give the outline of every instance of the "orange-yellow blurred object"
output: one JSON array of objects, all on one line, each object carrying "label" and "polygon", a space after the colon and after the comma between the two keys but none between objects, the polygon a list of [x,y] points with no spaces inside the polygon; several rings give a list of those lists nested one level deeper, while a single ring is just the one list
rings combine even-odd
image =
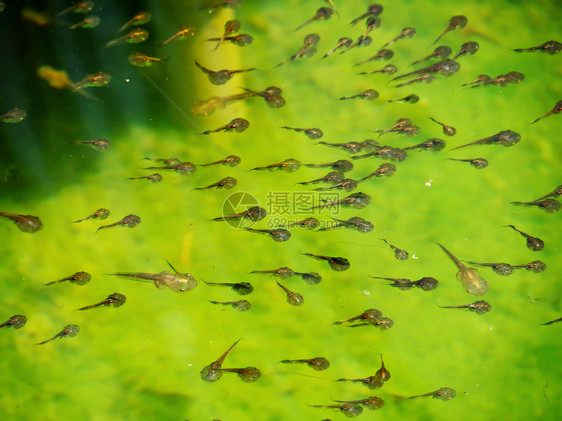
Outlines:
[{"label": "orange-yellow blurred object", "polygon": [[42,66],[37,69],[38,76],[47,81],[51,87],[57,89],[72,88],[73,84],[70,80],[67,73],[62,70],[57,70],[49,66]]},{"label": "orange-yellow blurred object", "polygon": [[25,8],[21,11],[21,15],[23,19],[31,22],[39,26],[45,26],[51,23],[52,21],[50,17],[47,13],[38,11],[29,8]]}]

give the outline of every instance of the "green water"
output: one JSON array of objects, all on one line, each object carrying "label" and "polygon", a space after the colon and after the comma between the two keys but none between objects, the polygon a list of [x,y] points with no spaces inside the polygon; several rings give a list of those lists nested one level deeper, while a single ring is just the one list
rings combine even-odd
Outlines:
[{"label": "green water", "polygon": [[[0,125],[0,211],[41,216],[45,228],[36,234],[21,233],[11,222],[1,221],[0,289],[2,322],[14,314],[26,314],[29,323],[21,330],[0,330],[0,415],[2,419],[127,420],[254,420],[345,419],[340,412],[306,406],[378,395],[387,402],[381,410],[361,414],[363,419],[559,419],[561,325],[536,326],[560,316],[560,214],[509,205],[513,200],[533,200],[560,185],[559,114],[532,125],[528,124],[554,107],[562,91],[560,55],[513,53],[510,48],[529,47],[561,36],[560,2],[457,1],[385,1],[381,27],[373,31],[373,45],[320,59],[343,35],[356,39],[364,32],[364,22],[350,28],[347,22],[363,13],[370,2],[334,0],[340,15],[291,32],[327,2],[245,0],[243,7],[209,13],[196,10],[197,1],[147,2],[133,8],[97,1],[95,12],[103,20],[98,28],[67,33],[62,25],[40,27],[20,19],[21,6],[11,4],[0,15],[2,48],[8,64],[2,68],[1,111],[20,106],[29,114],[20,124]],[[229,175],[238,179],[236,190],[250,192],[265,208],[269,192],[309,192],[293,184],[322,176],[326,172],[304,167],[295,173],[247,171],[291,157],[307,163],[331,162],[348,156],[279,126],[320,127],[327,143],[374,138],[370,130],[390,128],[398,118],[409,118],[422,129],[414,139],[387,133],[381,143],[403,148],[437,136],[448,142],[442,152],[411,151],[393,177],[367,180],[356,190],[370,194],[374,202],[363,210],[343,209],[336,217],[344,219],[357,215],[373,222],[375,229],[368,234],[342,229],[324,233],[291,228],[292,238],[284,244],[210,220],[221,215],[223,202],[233,191],[193,191]],[[352,65],[367,58],[407,26],[417,27],[417,36],[391,45],[399,74],[415,69],[408,64],[432,52],[430,45],[456,13],[468,16],[467,27],[447,34],[441,42],[456,51],[465,40],[477,40],[481,49],[473,56],[458,58],[462,69],[454,76],[398,89],[387,85],[388,75],[359,75]],[[540,275],[523,270],[505,278],[481,268],[491,291],[479,299],[466,293],[455,278],[456,268],[433,241],[441,242],[462,260],[522,264],[541,259],[549,267]],[[240,167],[200,167],[191,176],[162,171],[164,180],[158,184],[125,178],[147,174],[143,157],[178,158],[200,164],[222,159],[231,153],[243,158]],[[260,97],[236,103],[205,117],[191,115],[193,101],[240,93],[240,86],[259,91],[271,85],[281,87],[287,103],[282,109],[269,109]],[[65,70],[73,82],[102,69],[113,77],[109,87],[88,90],[94,99],[50,87],[35,74],[41,64]],[[180,293],[106,275],[115,272],[160,272],[167,269],[167,261],[200,281],[196,290]],[[282,267],[322,274],[322,283],[313,287],[294,277],[282,283],[306,297],[303,307],[291,307],[272,278],[247,272]],[[218,383],[202,382],[199,372],[238,339],[243,338],[226,360],[224,367],[258,366],[263,376],[253,384],[226,373]],[[102,49],[120,26],[140,9],[152,13],[147,43]],[[252,45],[242,48],[226,44],[210,54],[213,45],[202,41],[221,33],[225,20],[239,18],[243,31],[255,37]],[[330,325],[376,306],[396,323],[389,331]],[[72,222],[102,207],[111,210],[110,223],[132,212],[143,219],[134,229],[117,227],[94,233],[102,221]],[[430,275],[441,281],[437,291],[399,291],[367,275],[417,279]],[[483,72],[493,77],[514,70],[526,74],[518,86],[460,89]],[[511,148],[489,145],[448,152],[452,148],[508,129],[521,133],[522,141]],[[373,376],[380,365],[380,353],[393,377],[380,389],[371,391],[361,384],[339,383],[335,379]],[[212,70],[258,67],[217,88],[193,64],[193,58]],[[315,32],[321,37],[316,56],[273,68],[298,50],[306,34]],[[351,261],[351,270],[338,273],[298,252],[343,256]],[[196,133],[223,125],[236,116],[250,120],[248,131],[200,136]],[[98,302],[116,291],[128,297],[124,307],[75,312],[76,308]],[[171,59],[143,70],[129,66],[126,55],[135,51]],[[322,373],[305,366],[276,364],[282,359],[326,357],[332,366]],[[253,283],[254,294],[241,298],[229,290],[204,286],[204,281]],[[431,398],[403,401],[393,398],[430,392],[446,386],[457,390],[456,398],[446,402]],[[466,304],[484,298],[494,309],[487,314],[441,309],[437,305]],[[94,279],[86,286],[42,284],[79,272],[88,271]],[[545,240],[545,250],[533,253],[507,223]],[[72,141],[108,137],[113,147],[102,152],[68,144]],[[193,39],[156,47],[184,24],[196,27]],[[382,160],[358,160],[349,176],[358,179],[376,170]],[[78,336],[35,346],[71,323],[81,325]],[[243,313],[207,302],[245,299],[252,302],[252,310]],[[369,88],[380,91],[378,100],[336,101]],[[409,261],[397,261],[381,237],[411,252]],[[487,158],[490,166],[481,170],[446,158]],[[61,1],[26,5],[53,13],[69,6]],[[457,136],[446,138],[428,116],[456,127]],[[386,103],[412,93],[420,96],[418,104]],[[388,63],[374,62],[358,68],[371,71]],[[80,17],[67,15],[61,22],[72,24]],[[274,214],[254,226],[264,229]],[[334,215],[325,210],[318,216],[325,221]],[[160,90],[187,114],[181,114]]]}]

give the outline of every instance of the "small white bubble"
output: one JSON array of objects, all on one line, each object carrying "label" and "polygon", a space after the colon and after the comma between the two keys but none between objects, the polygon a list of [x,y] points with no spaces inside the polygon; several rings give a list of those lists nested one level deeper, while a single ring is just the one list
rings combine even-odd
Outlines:
[{"label": "small white bubble", "polygon": [[493,327],[490,327],[490,331],[492,331]]},{"label": "small white bubble", "polygon": [[418,259],[418,256],[416,256],[415,252],[412,256],[413,259]]},{"label": "small white bubble", "polygon": [[128,79],[127,77],[125,80],[126,83],[129,83],[130,81],[129,77]]},{"label": "small white bubble", "polygon": [[190,364],[188,364],[188,367],[192,367],[193,366],[190,362]]},{"label": "small white bubble", "polygon": [[425,183],[426,187],[431,187],[432,185],[433,180],[431,178],[429,181]]},{"label": "small white bubble", "polygon": [[370,291],[365,290],[364,289],[363,294],[368,296],[369,295],[371,294]]}]

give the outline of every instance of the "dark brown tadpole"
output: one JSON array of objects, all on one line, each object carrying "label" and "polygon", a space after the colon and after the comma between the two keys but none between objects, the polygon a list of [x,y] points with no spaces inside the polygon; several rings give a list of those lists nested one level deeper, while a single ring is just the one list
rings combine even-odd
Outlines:
[{"label": "dark brown tadpole", "polygon": [[167,270],[161,272],[157,274],[137,272],[120,272],[109,274],[110,275],[118,276],[127,279],[131,279],[140,282],[153,283],[156,288],[161,289],[167,287],[173,291],[178,293],[188,291],[194,289],[198,284],[196,279],[189,273],[179,273],[168,261],[168,264],[174,273]]},{"label": "dark brown tadpole", "polygon": [[480,74],[477,78],[470,82],[460,85],[463,86],[474,85],[473,88],[490,84],[492,79],[489,75],[484,74]]},{"label": "dark brown tadpole", "polygon": [[[348,160],[339,160],[333,162],[317,164],[305,164],[304,163],[305,167],[314,168],[318,168],[329,167],[333,170],[342,173],[344,173],[352,170],[354,167],[353,163]],[[338,180],[337,182],[343,181],[342,180]],[[333,179],[332,182],[335,182]]]},{"label": "dark brown tadpole", "polygon": [[534,47],[514,49],[513,51],[518,52],[533,52],[538,51],[543,52],[547,54],[553,55],[559,53],[562,49],[562,43],[557,41],[551,40],[539,45]]},{"label": "dark brown tadpole", "polygon": [[509,275],[513,273],[514,267],[511,265],[507,263],[481,263],[469,261],[467,261],[467,263],[478,266],[485,267],[489,267],[500,276],[505,276]]},{"label": "dark brown tadpole", "polygon": [[308,137],[311,139],[318,139],[322,137],[323,137],[323,133],[320,129],[316,128],[297,128],[286,126],[282,126],[281,128],[292,130],[298,132],[302,132]]},{"label": "dark brown tadpole", "polygon": [[254,289],[251,284],[246,282],[232,283],[223,283],[209,282],[205,282],[206,285],[213,286],[220,286],[229,288],[233,290],[236,294],[241,295],[247,295],[252,293]]},{"label": "dark brown tadpole", "polygon": [[93,149],[100,151],[102,151],[106,150],[110,148],[111,144],[107,139],[96,139],[94,140],[90,140],[76,141],[70,142],[70,144],[75,145],[84,145],[88,146]]},{"label": "dark brown tadpole", "polygon": [[322,281],[322,276],[319,274],[315,272],[306,272],[308,273],[295,272],[295,275],[300,276],[307,284],[312,285],[316,285]]},{"label": "dark brown tadpole", "polygon": [[376,17],[380,15],[383,11],[383,6],[379,4],[377,4],[371,3],[368,7],[366,12],[351,21],[350,24],[352,26],[356,24],[362,20],[369,17]]},{"label": "dark brown tadpole", "polygon": [[144,160],[148,160],[150,161],[162,163],[168,165],[180,164],[182,162],[177,158],[154,158],[146,157],[142,159]]},{"label": "dark brown tadpole", "polygon": [[322,177],[308,181],[295,183],[297,184],[304,185],[322,183],[330,183],[335,184],[341,182],[344,178],[344,176],[342,172],[338,171],[332,171]]},{"label": "dark brown tadpole", "polygon": [[356,216],[350,218],[347,220],[343,220],[332,218],[336,223],[327,226],[319,229],[318,231],[325,231],[339,228],[344,227],[349,229],[353,229],[361,233],[367,233],[373,230],[374,226],[372,223],[360,217]]},{"label": "dark brown tadpole", "polygon": [[374,177],[389,177],[393,176],[396,172],[396,166],[393,164],[387,163],[383,163],[373,172],[366,176],[358,180],[358,183]]},{"label": "dark brown tadpole", "polygon": [[526,238],[526,247],[533,251],[539,251],[543,249],[545,244],[544,245],[544,241],[538,238],[525,233],[515,227],[515,226],[511,225],[507,225],[504,227],[509,227],[513,229]]},{"label": "dark brown tadpole", "polygon": [[392,132],[405,134],[405,135],[410,137],[419,134],[420,128],[414,124],[413,124],[412,120],[405,118],[400,118],[396,122],[391,128],[383,130],[377,130],[373,132],[379,133],[379,137],[386,133],[392,133]]},{"label": "dark brown tadpole", "polygon": [[349,260],[343,257],[334,257],[319,255],[308,253],[300,253],[302,254],[316,259],[321,260],[327,261],[331,268],[335,271],[345,271],[349,269],[350,265]]},{"label": "dark brown tadpole", "polygon": [[374,376],[384,382],[388,381],[391,377],[390,373],[386,368],[383,360],[382,353],[381,356],[381,367],[377,371]]},{"label": "dark brown tadpole", "polygon": [[378,376],[374,375],[376,376],[370,376],[365,378],[349,379],[345,378],[341,378],[336,381],[341,382],[345,382],[360,383],[366,386],[371,390],[380,388],[382,387],[384,383],[382,379]]},{"label": "dark brown tadpole", "polygon": [[358,74],[367,75],[365,74],[383,73],[391,75],[395,73],[399,70],[398,69],[397,67],[391,64],[389,64],[379,69],[374,70],[366,72],[361,72]]},{"label": "dark brown tadpole", "polygon": [[391,81],[397,80],[416,75],[439,74],[446,77],[450,76],[455,73],[460,69],[460,65],[455,60],[446,59],[426,67],[404,74],[391,79]]},{"label": "dark brown tadpole", "polygon": [[344,50],[339,53],[342,54],[356,47],[368,47],[372,42],[372,38],[369,36],[364,37],[362,34],[355,42],[350,45]]},{"label": "dark brown tadpole", "polygon": [[456,395],[456,391],[448,387],[444,387],[435,391],[426,393],[424,394],[416,395],[408,397],[408,399],[431,396],[435,399],[440,399],[446,401],[453,399]]},{"label": "dark brown tadpole", "polygon": [[562,111],[562,100],[559,100],[552,109],[542,116],[534,120],[531,124],[533,124],[551,115],[556,114],[560,114]]},{"label": "dark brown tadpole", "polygon": [[436,152],[442,150],[446,146],[446,142],[444,140],[437,138],[431,138],[424,142],[408,147],[402,149],[402,150],[423,149],[423,150]]},{"label": "dark brown tadpole", "polygon": [[240,378],[245,382],[251,383],[257,381],[261,377],[261,373],[259,369],[255,367],[247,367],[243,368],[221,368],[215,369],[222,373],[226,372],[230,372],[237,373]]},{"label": "dark brown tadpole", "polygon": [[210,382],[218,381],[222,377],[222,373],[216,370],[221,368],[223,363],[225,359],[232,350],[238,343],[242,339],[239,339],[231,345],[217,360],[211,363],[203,368],[200,373],[202,380]]},{"label": "dark brown tadpole", "polygon": [[519,133],[509,130],[504,130],[494,135],[463,145],[457,147],[450,150],[454,150],[474,145],[501,145],[506,147],[513,146],[521,140],[521,136]]},{"label": "dark brown tadpole", "polygon": [[295,273],[291,268],[287,267],[283,267],[272,270],[255,270],[249,273],[252,274],[270,274],[273,276],[279,277],[281,279],[287,279],[293,276]]},{"label": "dark brown tadpole", "polygon": [[248,120],[241,118],[235,118],[228,123],[218,128],[212,130],[208,130],[199,134],[203,135],[207,135],[211,133],[216,133],[222,131],[226,132],[230,132],[234,131],[239,133],[245,131],[250,125]]},{"label": "dark brown tadpole", "polygon": [[64,327],[63,330],[51,338],[41,342],[36,345],[42,345],[47,343],[57,338],[69,337],[73,337],[77,335],[80,331],[80,327],[77,325],[69,324]]},{"label": "dark brown tadpole", "polygon": [[401,83],[395,86],[396,88],[401,87],[408,86],[415,83],[421,82],[430,83],[435,80],[435,76],[433,74],[429,73],[424,73],[414,78],[409,81]]},{"label": "dark brown tadpole", "polygon": [[462,29],[466,26],[467,22],[467,20],[466,16],[462,15],[456,15],[458,16],[454,16],[450,19],[449,24],[443,33],[434,41],[432,45],[436,44],[442,37],[452,30],[457,29]]},{"label": "dark brown tadpole", "polygon": [[380,277],[370,276],[371,278],[378,279],[386,280],[390,281],[390,286],[395,287],[401,290],[408,290],[417,287],[425,291],[430,291],[436,289],[439,285],[438,280],[432,277],[424,277],[416,281],[412,281],[408,279],[402,278],[398,279],[396,278]]},{"label": "dark brown tadpole", "polygon": [[126,227],[133,228],[139,225],[141,221],[141,219],[139,216],[131,214],[126,216],[120,220],[114,223],[107,225],[101,226],[95,231],[97,232],[100,230],[116,226],[122,226]]},{"label": "dark brown tadpole", "polygon": [[384,402],[385,403],[383,399],[377,396],[374,396],[359,400],[347,401],[335,400],[335,402],[353,404],[361,404],[367,408],[371,410],[375,410],[379,409],[384,406]]},{"label": "dark brown tadpole", "polygon": [[279,108],[285,106],[286,102],[282,95],[283,92],[282,89],[275,86],[271,86],[262,91],[255,91],[245,88],[241,88],[247,92],[241,95],[256,96],[263,97],[267,105],[272,108]]},{"label": "dark brown tadpole", "polygon": [[542,272],[547,269],[546,268],[546,264],[541,261],[537,260],[526,264],[518,265],[512,265],[513,269],[519,269],[524,268],[531,272],[538,273]]},{"label": "dark brown tadpole", "polygon": [[207,4],[205,5],[200,7],[199,10],[209,10],[216,9],[224,7],[230,7],[234,8],[239,6],[241,5],[243,0],[208,0],[204,2]]},{"label": "dark brown tadpole", "polygon": [[418,96],[414,94],[410,94],[405,97],[394,100],[388,100],[388,102],[389,102],[404,103],[402,102],[413,104],[417,103],[419,100],[419,96]]},{"label": "dark brown tadpole", "polygon": [[274,229],[261,229],[247,228],[243,228],[247,231],[269,235],[274,241],[279,242],[283,242],[288,241],[291,237],[291,233],[287,230],[282,228]]},{"label": "dark brown tadpole", "polygon": [[447,158],[450,160],[462,162],[466,162],[470,163],[473,167],[477,169],[481,169],[486,168],[489,164],[489,162],[484,158],[464,159]]},{"label": "dark brown tadpole", "polygon": [[326,7],[320,7],[316,12],[314,16],[296,28],[294,31],[296,31],[313,22],[317,20],[327,20],[333,15],[334,11],[332,8]]},{"label": "dark brown tadpole", "polygon": [[348,48],[353,44],[353,40],[347,37],[343,37],[339,39],[337,44],[322,57],[323,59],[329,56],[338,50],[342,48]]},{"label": "dark brown tadpole", "polygon": [[338,100],[346,100],[358,98],[362,99],[373,100],[379,97],[379,92],[373,89],[368,89],[366,90],[361,92],[357,94],[349,96],[346,96],[338,98]]},{"label": "dark brown tadpole", "polygon": [[501,74],[490,80],[484,81],[478,85],[472,86],[473,88],[479,86],[494,85],[502,87],[505,87],[513,84],[517,84],[522,82],[525,78],[524,74],[516,71],[512,71],[505,74]]},{"label": "dark brown tadpole", "polygon": [[190,162],[178,162],[176,163],[171,163],[163,166],[153,167],[155,166],[143,168],[146,169],[164,169],[173,170],[183,175],[186,174],[190,174],[197,170],[197,166]]},{"label": "dark brown tadpole", "polygon": [[39,217],[31,215],[24,215],[14,214],[6,212],[0,212],[0,216],[9,220],[15,223],[19,230],[26,233],[34,233],[40,231],[43,227],[42,222]]},{"label": "dark brown tadpole", "polygon": [[277,283],[279,287],[283,289],[287,295],[287,301],[290,305],[295,306],[300,306],[304,304],[304,297],[299,293],[294,292],[290,290],[286,287],[278,282],[275,283]]},{"label": "dark brown tadpole", "polygon": [[218,37],[206,39],[206,41],[216,42],[222,42],[227,41],[235,45],[242,47],[252,44],[253,40],[252,36],[248,34],[238,34],[240,35],[235,35],[223,37]]},{"label": "dark brown tadpole", "polygon": [[250,302],[246,300],[230,301],[217,301],[209,300],[210,303],[217,305],[231,306],[232,307],[240,312],[244,312],[249,310],[250,308],[251,310],[251,304]]},{"label": "dark brown tadpole", "polygon": [[424,291],[430,291],[436,289],[439,285],[439,281],[436,279],[432,277],[424,277],[418,280],[414,281],[413,280],[413,284]]},{"label": "dark brown tadpole", "polygon": [[367,322],[350,325],[347,327],[356,328],[354,327],[366,326],[371,325],[369,326],[377,327],[381,330],[388,330],[394,326],[394,324],[393,320],[387,317],[381,317],[374,321],[369,321]]},{"label": "dark brown tadpole", "polygon": [[397,247],[386,240],[387,239],[380,238],[380,240],[384,241],[394,252],[395,258],[399,260],[406,260],[410,257],[408,252]]},{"label": "dark brown tadpole", "polygon": [[358,181],[348,178],[346,178],[337,183],[331,184],[333,185],[323,187],[315,188],[312,190],[320,191],[335,190],[333,189],[342,190],[348,192],[350,192],[356,189],[358,185]]},{"label": "dark brown tadpole", "polygon": [[320,39],[320,35],[313,33],[305,36],[303,44],[299,50],[292,56],[288,59],[276,65],[275,67],[278,67],[288,62],[292,63],[296,61],[297,59],[302,58],[308,58],[313,56],[317,51],[316,47]]},{"label": "dark brown tadpole", "polygon": [[416,35],[416,29],[412,27],[407,27],[402,30],[400,34],[384,45],[383,44],[383,48],[401,39],[407,38],[408,37],[410,38]]},{"label": "dark brown tadpole", "polygon": [[145,179],[153,183],[158,183],[162,181],[163,177],[159,174],[155,173],[150,175],[144,176],[128,177],[127,179],[130,180],[134,180]]},{"label": "dark brown tadpole", "polygon": [[366,24],[366,29],[364,34],[362,35],[365,39],[371,31],[375,29],[379,28],[382,22],[380,18],[376,17],[371,17],[367,19]]},{"label": "dark brown tadpole", "polygon": [[219,48],[219,47],[222,43],[228,36],[236,33],[240,30],[241,26],[241,24],[239,20],[235,19],[234,20],[230,20],[226,22],[224,26],[224,30],[223,34],[212,51],[214,51]]},{"label": "dark brown tadpole", "polygon": [[104,306],[108,306],[119,307],[123,305],[127,300],[125,295],[118,293],[112,293],[107,298],[95,304],[87,306],[77,309],[78,311],[82,311],[91,309]]},{"label": "dark brown tadpole", "polygon": [[355,417],[360,415],[363,411],[363,407],[357,404],[344,403],[344,404],[319,405],[307,405],[314,408],[332,408],[337,409],[342,412],[345,416],[350,417]]},{"label": "dark brown tadpole", "polygon": [[432,53],[425,57],[419,60],[412,63],[412,65],[415,65],[427,60],[434,58],[446,59],[447,58],[451,55],[452,51],[450,47],[446,46],[439,46],[435,48],[435,49]]},{"label": "dark brown tadpole", "polygon": [[361,192],[357,192],[359,193],[354,193],[340,200],[330,201],[320,205],[309,208],[312,209],[320,209],[330,207],[330,208],[334,207],[339,206],[351,207],[357,209],[362,209],[369,205],[372,200],[370,196]]},{"label": "dark brown tadpole", "polygon": [[454,127],[450,126],[438,121],[435,119],[431,117],[429,117],[429,119],[443,127],[443,133],[448,136],[453,136],[456,134],[456,130]]},{"label": "dark brown tadpole", "polygon": [[13,315],[5,322],[1,324],[0,323],[0,328],[7,327],[12,327],[15,329],[19,329],[25,326],[25,325],[27,321],[27,317],[24,315]]},{"label": "dark brown tadpole", "polygon": [[394,51],[387,49],[381,49],[373,56],[365,60],[354,65],[354,67],[356,67],[369,62],[379,60],[387,60],[391,59],[394,55]]},{"label": "dark brown tadpole", "polygon": [[82,272],[77,272],[74,274],[70,276],[54,281],[49,282],[43,285],[48,286],[67,281],[75,284],[80,286],[85,285],[90,282],[90,281],[92,277],[89,273],[81,271]]},{"label": "dark brown tadpole", "polygon": [[317,371],[324,371],[330,367],[330,362],[326,358],[322,357],[318,357],[310,359],[303,359],[283,360],[279,363],[288,364],[294,364],[296,363],[305,364]]},{"label": "dark brown tadpole", "polygon": [[251,171],[260,170],[281,170],[290,173],[297,171],[301,165],[300,161],[295,159],[291,158],[278,163],[271,164],[269,165],[252,168]]},{"label": "dark brown tadpole", "polygon": [[463,55],[471,55],[475,54],[478,50],[479,49],[479,45],[478,43],[473,41],[469,41],[462,44],[459,51],[453,58],[453,60],[454,60]]},{"label": "dark brown tadpole", "polygon": [[259,206],[253,206],[245,211],[235,214],[230,215],[226,215],[219,217],[211,219],[211,221],[218,221],[239,220],[247,220],[252,222],[256,222],[261,220],[267,216],[267,211]]},{"label": "dark brown tadpole", "polygon": [[553,198],[549,198],[542,200],[537,200],[529,202],[509,202],[512,204],[517,205],[521,205],[526,207],[531,206],[535,206],[540,209],[541,209],[547,213],[554,213],[560,210],[561,206],[560,202]]},{"label": "dark brown tadpole", "polygon": [[357,322],[374,324],[384,316],[381,311],[377,309],[372,308],[366,310],[359,315],[343,320],[334,322],[333,325],[338,325],[346,323]]},{"label": "dark brown tadpole", "polygon": [[449,309],[456,308],[461,308],[467,309],[474,312],[478,314],[484,314],[492,310],[492,306],[487,302],[482,300],[480,301],[476,301],[470,304],[454,306],[443,306],[437,305],[441,308],[445,308]]},{"label": "dark brown tadpole", "polygon": [[235,155],[230,155],[225,158],[224,159],[205,164],[199,165],[203,167],[209,166],[216,165],[220,164],[225,165],[232,167],[234,167],[240,164],[241,160],[241,158]]},{"label": "dark brown tadpole", "polygon": [[217,189],[222,189],[229,190],[235,187],[238,183],[237,179],[236,179],[232,177],[226,177],[216,182],[211,184],[204,187],[198,187],[193,189],[196,190],[206,190],[214,188]]}]

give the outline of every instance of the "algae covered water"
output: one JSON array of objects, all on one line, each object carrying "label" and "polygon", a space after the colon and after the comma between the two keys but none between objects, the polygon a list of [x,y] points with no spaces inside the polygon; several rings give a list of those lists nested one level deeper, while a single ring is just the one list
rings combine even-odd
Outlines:
[{"label": "algae covered water", "polygon": [[[560,318],[560,212],[556,212],[556,192],[542,207],[510,203],[536,201],[560,186],[560,133],[561,53],[548,54],[556,49],[514,52],[561,38],[560,2],[400,1],[381,3],[382,9],[368,1],[241,1],[211,9],[212,1],[169,1],[155,2],[6,1],[0,16],[0,46],[4,62],[0,69],[0,154],[1,322],[12,321],[0,330],[1,354],[0,411],[1,419],[160,420],[276,420],[341,419],[353,415],[368,419],[559,419],[561,324],[540,325]],[[414,64],[441,46],[451,47],[450,55]],[[40,217],[41,228],[35,220],[14,220],[16,214]],[[509,225],[545,243],[529,240]],[[308,364],[281,361],[315,359]],[[465,44],[471,49],[453,59]],[[300,184],[328,176],[322,183]],[[476,263],[505,263],[494,268]],[[309,165],[340,162],[327,167]]]}]

